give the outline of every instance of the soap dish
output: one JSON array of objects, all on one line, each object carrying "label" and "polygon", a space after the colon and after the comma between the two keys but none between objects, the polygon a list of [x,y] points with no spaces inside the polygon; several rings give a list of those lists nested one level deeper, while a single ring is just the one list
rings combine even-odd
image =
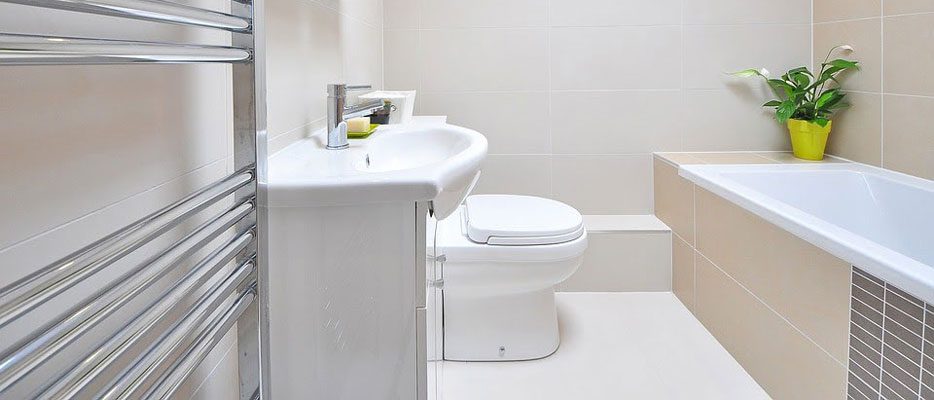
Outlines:
[{"label": "soap dish", "polygon": [[348,138],[357,139],[361,139],[369,137],[379,126],[378,124],[371,124],[367,132],[348,132],[347,134]]}]

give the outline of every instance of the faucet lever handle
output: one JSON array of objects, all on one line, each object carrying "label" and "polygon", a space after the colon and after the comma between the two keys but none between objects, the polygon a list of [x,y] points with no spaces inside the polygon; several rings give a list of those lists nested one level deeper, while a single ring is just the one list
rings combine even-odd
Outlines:
[{"label": "faucet lever handle", "polygon": [[372,86],[368,84],[364,84],[366,85],[349,85],[345,86],[346,90],[363,90],[372,89]]}]

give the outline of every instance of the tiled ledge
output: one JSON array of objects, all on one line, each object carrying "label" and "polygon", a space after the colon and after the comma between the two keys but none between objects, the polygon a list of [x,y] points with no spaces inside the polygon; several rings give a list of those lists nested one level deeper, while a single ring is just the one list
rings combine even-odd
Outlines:
[{"label": "tiled ledge", "polygon": [[654,154],[656,158],[666,162],[675,166],[683,165],[702,164],[786,164],[819,163],[829,163],[850,162],[844,159],[829,155],[827,155],[823,161],[811,161],[799,159],[794,157],[791,152],[774,151],[772,152],[663,152]]}]

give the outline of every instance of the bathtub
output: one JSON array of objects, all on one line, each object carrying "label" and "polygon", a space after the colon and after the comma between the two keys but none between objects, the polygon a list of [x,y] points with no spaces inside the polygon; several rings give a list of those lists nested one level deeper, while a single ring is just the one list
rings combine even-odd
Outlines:
[{"label": "bathtub", "polygon": [[838,257],[930,303],[934,303],[934,182],[866,165],[854,163],[822,164],[714,165],[685,165],[678,170],[681,176]]}]

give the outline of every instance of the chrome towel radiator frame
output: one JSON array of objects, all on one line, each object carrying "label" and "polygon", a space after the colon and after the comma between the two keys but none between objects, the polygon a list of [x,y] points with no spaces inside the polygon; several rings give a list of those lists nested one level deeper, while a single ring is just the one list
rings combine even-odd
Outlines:
[{"label": "chrome towel radiator frame", "polygon": [[[264,338],[267,331],[266,182],[266,115],[263,14],[263,0],[232,0],[229,14],[158,0],[0,0],[4,2],[75,12],[231,31],[231,46],[213,46],[0,33],[0,65],[78,65],[156,63],[228,63],[232,65],[234,173],[174,203],[0,289],[0,329],[142,247],[199,212],[232,196],[234,205],[212,217],[179,240],[63,312],[0,354],[0,399],[8,398],[4,393],[138,295],[171,271],[173,267],[227,232],[235,233],[155,297],[97,348],[86,350],[76,364],[61,366],[50,380],[33,389],[37,399],[68,399],[80,394],[105,372],[116,373],[103,388],[98,381],[94,386],[105,399],[170,398],[226,333],[236,324],[241,400],[268,398],[268,348]],[[116,360],[134,346],[146,346],[128,365],[117,365]],[[158,339],[143,342],[153,335]]]}]

